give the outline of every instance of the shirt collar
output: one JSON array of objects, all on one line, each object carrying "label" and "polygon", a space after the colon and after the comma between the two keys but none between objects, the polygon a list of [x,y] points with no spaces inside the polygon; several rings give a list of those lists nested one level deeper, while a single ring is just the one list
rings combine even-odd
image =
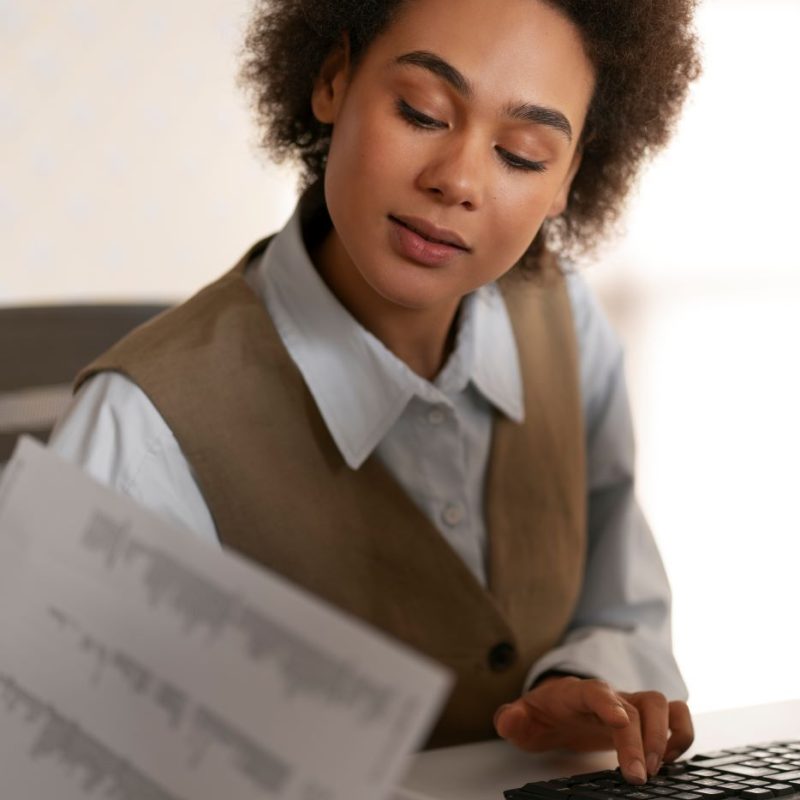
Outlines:
[{"label": "shirt collar", "polygon": [[265,303],[283,343],[304,378],[329,431],[348,466],[357,470],[389,431],[414,395],[433,403],[448,403],[471,382],[489,401],[517,423],[524,418],[521,380],[516,345],[503,298],[495,286],[484,287],[464,298],[454,352],[433,383],[418,376],[350,315],[321,279],[310,260],[302,236],[301,214],[298,208],[282,231],[275,236],[252,274],[253,284]]},{"label": "shirt collar", "polygon": [[476,301],[474,330],[475,348],[476,353],[471,376],[473,382],[485,397],[514,422],[521,424],[524,420],[524,393],[518,351],[507,307],[497,284],[489,284],[476,291],[473,295]]}]

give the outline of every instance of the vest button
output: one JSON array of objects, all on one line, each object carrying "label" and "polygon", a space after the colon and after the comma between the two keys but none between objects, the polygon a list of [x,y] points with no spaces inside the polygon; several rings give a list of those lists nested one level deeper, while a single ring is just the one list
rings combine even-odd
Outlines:
[{"label": "vest button", "polygon": [[511,667],[515,661],[517,656],[515,646],[508,642],[500,642],[491,648],[488,655],[488,664],[491,670],[495,672],[501,672],[505,671]]}]

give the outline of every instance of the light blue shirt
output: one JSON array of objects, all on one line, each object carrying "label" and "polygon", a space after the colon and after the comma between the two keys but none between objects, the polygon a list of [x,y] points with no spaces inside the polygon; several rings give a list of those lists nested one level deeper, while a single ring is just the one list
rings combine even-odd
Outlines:
[{"label": "light blue shirt", "polygon": [[519,423],[524,417],[522,389],[516,346],[505,305],[495,285],[484,287],[464,299],[453,353],[433,383],[418,376],[349,314],[323,282],[303,247],[299,221],[295,216],[267,250],[257,269],[247,277],[252,287],[261,296],[285,346],[300,371],[343,458],[352,469],[358,469],[373,451],[482,583],[486,583],[485,557],[487,546],[483,504],[485,479],[491,440],[493,406]]},{"label": "light blue shirt", "polygon": [[[413,372],[349,314],[321,280],[305,250],[297,211],[246,278],[262,299],[292,359],[298,367],[343,458],[355,470],[373,451],[484,585],[487,544],[483,496],[495,410],[520,423],[524,416],[523,392],[516,345],[504,301],[495,285],[484,286],[463,300],[454,349],[440,374],[431,383]],[[587,435],[588,503],[588,559],[581,598],[565,641],[531,667],[528,683],[550,668],[601,677],[621,690],[659,689],[671,699],[685,698],[686,690],[671,653],[669,587],[655,543],[636,502],[634,492],[634,447],[620,345],[582,279],[574,272],[566,277],[580,352],[580,382]],[[54,433],[50,445],[63,456],[83,466],[93,476],[208,539],[218,541],[213,521],[189,466],[169,428],[144,393],[124,376],[104,372],[85,384]]]}]

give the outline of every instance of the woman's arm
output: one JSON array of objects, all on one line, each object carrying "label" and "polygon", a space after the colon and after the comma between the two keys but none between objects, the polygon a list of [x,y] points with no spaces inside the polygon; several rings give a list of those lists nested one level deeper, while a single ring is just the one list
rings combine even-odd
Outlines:
[{"label": "woman's arm", "polygon": [[213,542],[218,542],[215,526],[188,464],[173,434],[155,407],[138,386],[119,373],[105,372],[95,376],[84,384],[51,435],[49,446],[64,459],[76,464],[97,480],[131,497],[147,508]]},{"label": "woman's arm", "polygon": [[[580,364],[587,447],[588,537],[587,563],[582,591],[568,631],[562,642],[532,666],[526,686],[535,687],[517,702],[499,710],[495,721],[499,733],[524,749],[540,750],[556,747],[579,749],[615,748],[628,779],[642,782],[645,770],[652,774],[663,759],[674,760],[692,741],[691,719],[685,703],[686,689],[672,653],[670,622],[671,592],[658,550],[635,497],[635,449],[620,344],[588,289],[576,274],[568,278],[581,360]],[[564,673],[588,678],[564,677]]]}]

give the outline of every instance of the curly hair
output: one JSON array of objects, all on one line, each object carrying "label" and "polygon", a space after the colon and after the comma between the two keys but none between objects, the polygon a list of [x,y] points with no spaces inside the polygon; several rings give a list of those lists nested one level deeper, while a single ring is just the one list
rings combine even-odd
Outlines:
[{"label": "curly hair", "polygon": [[[693,27],[693,14],[698,0],[544,0],[571,20],[581,33],[586,52],[596,71],[596,85],[582,135],[583,160],[572,184],[565,213],[544,223],[520,265],[535,270],[546,248],[574,257],[592,250],[620,218],[627,197],[645,161],[668,143],[692,81],[700,74],[699,46]],[[261,143],[276,161],[295,160],[302,165],[301,179],[305,187],[323,175],[331,138],[331,126],[318,122],[311,111],[311,90],[324,60],[346,32],[349,38],[351,58],[356,65],[373,39],[387,27],[406,0],[257,0],[244,43],[240,82],[249,95],[262,133]]]}]

